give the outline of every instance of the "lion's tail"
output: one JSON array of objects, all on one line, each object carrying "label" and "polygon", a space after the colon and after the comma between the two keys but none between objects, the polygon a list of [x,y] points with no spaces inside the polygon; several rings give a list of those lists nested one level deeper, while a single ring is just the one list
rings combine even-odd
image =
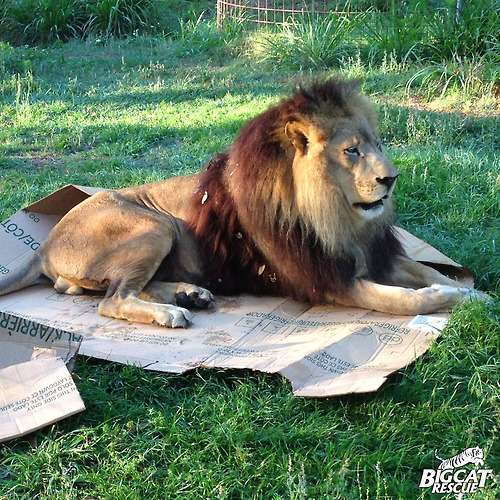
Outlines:
[{"label": "lion's tail", "polygon": [[38,254],[34,253],[28,260],[12,271],[0,278],[0,296],[22,289],[36,283],[39,278],[44,274],[42,268],[41,260]]}]

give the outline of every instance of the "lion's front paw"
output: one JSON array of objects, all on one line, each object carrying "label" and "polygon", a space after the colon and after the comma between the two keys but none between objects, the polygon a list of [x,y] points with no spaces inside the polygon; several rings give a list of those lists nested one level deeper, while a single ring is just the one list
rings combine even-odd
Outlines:
[{"label": "lion's front paw", "polygon": [[493,300],[490,296],[485,293],[475,289],[471,289],[467,288],[465,294],[464,299],[467,300],[474,300],[483,301],[488,303],[492,301]]},{"label": "lion's front paw", "polygon": [[169,305],[162,305],[154,311],[154,323],[160,326],[175,328],[182,327],[180,328],[185,328],[192,323],[192,318],[191,314],[186,308]]},{"label": "lion's front paw", "polygon": [[450,309],[453,306],[462,301],[478,300],[487,301],[492,300],[489,296],[477,290],[463,287],[456,287],[447,285],[435,284],[429,287],[418,289],[416,292],[420,295],[421,301],[421,305],[420,310],[422,314]]},{"label": "lion's front paw", "polygon": [[187,308],[192,308],[194,307],[204,309],[208,308],[213,306],[214,301],[214,297],[210,291],[204,288],[191,285],[184,290],[178,292],[175,296],[177,305]]},{"label": "lion's front paw", "polygon": [[419,296],[420,300],[419,314],[423,314],[451,309],[450,308],[462,300],[466,297],[467,289],[465,288],[460,288],[447,285],[433,284],[432,286],[418,289],[416,292]]}]

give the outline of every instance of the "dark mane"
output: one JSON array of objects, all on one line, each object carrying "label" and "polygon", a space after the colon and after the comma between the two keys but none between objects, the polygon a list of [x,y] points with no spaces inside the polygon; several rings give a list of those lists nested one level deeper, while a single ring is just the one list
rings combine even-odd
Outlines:
[{"label": "dark mane", "polygon": [[255,243],[255,231],[245,231],[233,199],[228,193],[222,181],[222,175],[228,159],[228,154],[220,154],[212,159],[205,171],[202,172],[200,183],[191,204],[192,216],[189,221],[190,226],[194,233],[206,258],[205,274],[208,280],[203,284],[215,292],[228,294],[243,292],[284,295],[317,303],[323,302],[325,293],[332,288],[341,292],[352,282],[355,270],[355,260],[351,257],[333,259],[326,255],[318,243],[311,238],[303,235],[299,224],[292,228],[269,227],[261,226],[259,237],[267,240],[276,258],[272,261],[280,263],[279,269],[264,256]]},{"label": "dark mane", "polygon": [[249,239],[240,223],[236,207],[222,180],[222,175],[228,160],[228,154],[224,153],[212,158],[205,170],[200,174],[200,180],[198,188],[190,202],[190,215],[187,221],[198,241],[201,252],[206,258],[205,266],[206,286],[216,293],[238,293],[242,291],[257,293],[264,293],[264,288],[258,282],[252,283],[248,279],[244,287],[242,283],[247,276],[258,274],[259,262],[264,263],[264,259]]},{"label": "dark mane", "polygon": [[[301,87],[288,99],[269,109],[246,124],[228,152],[215,156],[199,177],[199,186],[190,203],[190,215],[187,221],[199,243],[201,252],[206,258],[206,286],[216,293],[232,293],[245,292],[284,295],[316,303],[325,302],[328,293],[334,292],[339,295],[346,291],[356,277],[357,255],[351,246],[340,246],[336,253],[327,252],[314,233],[305,223],[296,209],[292,166],[295,150],[284,134],[286,122],[325,115],[330,119],[350,114],[353,103],[359,99],[357,82],[331,79],[321,84],[315,84],[307,90]],[[377,281],[383,281],[391,270],[394,257],[403,251],[389,223],[372,234],[366,234],[370,257],[366,263],[370,275]]]},{"label": "dark mane", "polygon": [[[332,78],[322,83],[315,82],[309,87],[300,86],[296,94],[307,100],[311,109],[317,110],[325,105],[337,107],[348,114],[350,112],[349,105],[352,98],[357,96],[359,91],[359,82],[356,80],[350,80],[348,81],[336,78]],[[305,112],[304,106],[300,111]]]}]

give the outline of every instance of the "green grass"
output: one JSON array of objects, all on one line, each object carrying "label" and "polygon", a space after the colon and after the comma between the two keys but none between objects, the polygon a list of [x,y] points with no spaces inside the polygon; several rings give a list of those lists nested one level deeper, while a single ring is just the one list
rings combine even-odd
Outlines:
[{"label": "green grass", "polygon": [[17,45],[28,44],[50,44],[56,41],[66,41],[73,38],[90,37],[105,41],[111,37],[127,37],[148,34],[172,34],[178,31],[179,25],[195,11],[212,7],[208,0],[0,0],[0,40],[8,41]]},{"label": "green grass", "polygon": [[296,19],[284,24],[281,30],[257,35],[254,42],[256,56],[264,62],[292,69],[302,69],[306,68],[323,69],[337,66],[353,52],[352,36],[363,20],[363,16],[359,14],[349,16],[332,14],[325,17],[306,16],[302,19]]},{"label": "green grass", "polygon": [[[78,386],[88,410],[21,439],[0,445],[0,499],[140,499],[147,498],[302,499],[447,499],[417,488],[422,469],[436,467],[434,449],[447,458],[472,445],[484,448],[486,465],[498,474],[476,498],[491,500],[499,496],[500,334],[500,224],[500,166],[497,152],[500,125],[489,104],[472,114],[416,109],[421,100],[407,84],[413,70],[396,64],[369,69],[362,86],[377,104],[386,151],[401,171],[396,196],[400,224],[477,273],[479,286],[495,298],[491,304],[475,303],[457,308],[445,332],[425,356],[395,375],[375,394],[323,399],[294,399],[288,382],[280,376],[240,371],[196,370],[184,375],[161,374],[80,357],[75,368]],[[0,220],[67,183],[118,188],[200,170],[213,153],[222,150],[232,142],[242,124],[292,89],[299,75],[288,70],[272,71],[250,59],[237,59],[209,44],[199,52],[182,52],[185,39],[169,40],[138,37],[104,44],[78,41],[46,48],[0,47]],[[362,62],[343,70],[345,74],[365,73]],[[304,76],[329,74],[320,70]]]}]

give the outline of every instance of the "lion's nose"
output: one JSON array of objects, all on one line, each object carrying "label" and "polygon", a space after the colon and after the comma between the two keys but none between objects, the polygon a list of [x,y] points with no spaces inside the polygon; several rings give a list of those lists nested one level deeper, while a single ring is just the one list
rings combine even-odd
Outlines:
[{"label": "lion's nose", "polygon": [[389,188],[393,185],[396,180],[398,176],[398,175],[394,176],[390,176],[382,178],[376,178],[376,181],[385,186],[388,188]]}]

